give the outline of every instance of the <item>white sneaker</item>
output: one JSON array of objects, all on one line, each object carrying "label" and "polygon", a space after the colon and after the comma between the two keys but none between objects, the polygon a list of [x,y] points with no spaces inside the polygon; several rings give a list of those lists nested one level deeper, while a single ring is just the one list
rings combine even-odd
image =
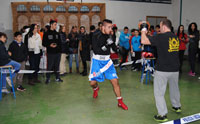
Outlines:
[{"label": "white sneaker", "polygon": [[2,93],[4,93],[9,94],[10,92],[6,89],[2,89]]},{"label": "white sneaker", "polygon": [[9,86],[12,87],[11,81],[10,77],[6,77],[6,80]]},{"label": "white sneaker", "polygon": [[200,77],[197,78],[200,80]]}]

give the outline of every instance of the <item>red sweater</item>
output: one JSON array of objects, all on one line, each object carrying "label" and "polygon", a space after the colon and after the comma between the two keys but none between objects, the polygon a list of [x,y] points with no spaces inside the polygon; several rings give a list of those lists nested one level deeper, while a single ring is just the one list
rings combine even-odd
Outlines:
[{"label": "red sweater", "polygon": [[[186,44],[187,44],[189,40],[187,34],[183,34],[185,35],[183,36],[181,32],[179,35],[179,39],[180,43],[179,50],[186,50]],[[184,39],[183,41],[183,37],[184,37]],[[177,35],[177,34],[176,33],[176,35]]]}]

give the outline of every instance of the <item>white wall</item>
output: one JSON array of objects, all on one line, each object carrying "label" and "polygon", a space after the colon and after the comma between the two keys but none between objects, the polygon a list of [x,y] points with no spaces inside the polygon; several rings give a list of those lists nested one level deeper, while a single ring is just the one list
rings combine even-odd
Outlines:
[{"label": "white wall", "polygon": [[[106,4],[106,17],[113,20],[113,23],[117,24],[117,25],[121,30],[124,26],[128,26],[130,28],[137,28],[138,26],[138,22],[141,20],[146,20],[146,16],[166,16],[170,19],[172,19],[172,5],[170,4],[166,4],[148,3],[134,2],[118,1],[100,0],[83,0],[85,2],[105,2]],[[76,0],[74,1],[80,2],[81,0]]]},{"label": "white wall", "polygon": [[[139,20],[146,20],[146,16],[166,16],[171,19],[172,19],[172,5],[170,4],[159,4],[151,3],[153,4],[147,3],[127,2],[118,1],[102,0],[83,0],[83,2],[91,2],[96,3],[94,2],[102,3],[106,3],[106,17],[113,20],[113,23],[118,24],[116,25],[120,28],[118,29],[123,29],[124,26],[128,26],[130,29],[133,28],[137,28]],[[20,1],[26,2],[30,1],[41,2],[46,2],[46,0],[1,0],[0,5],[0,16],[1,14],[0,21],[0,31],[1,31],[5,32],[8,36],[9,37],[9,41],[11,41],[13,36],[12,27],[12,15],[11,2],[22,2]],[[57,0],[48,0],[51,2],[55,2]],[[75,0],[75,2],[81,2],[81,0]]]},{"label": "white wall", "polygon": [[115,2],[111,1],[107,3],[107,8],[106,6],[107,12],[107,18],[111,18],[119,27],[120,28],[124,28],[122,27],[127,26],[130,28],[137,28],[140,20],[146,20],[146,16],[165,16],[169,18],[170,19],[172,19],[171,11],[171,7],[173,7],[169,4],[159,4],[151,3],[153,4],[146,3],[128,2]]},{"label": "white wall", "polygon": [[[187,30],[189,24],[193,22],[196,22],[198,26],[198,30],[200,27],[200,10],[199,6],[200,4],[200,0],[182,0],[182,23],[185,27],[185,30]],[[172,10],[173,16],[173,21],[174,25],[176,28],[177,29],[179,25],[180,9],[180,0],[173,0],[173,5],[172,3],[173,12]]]},{"label": "white wall", "polygon": [[[120,27],[118,28],[122,28],[125,26],[132,28],[137,26],[139,20],[146,20],[146,16],[166,16],[170,18],[171,20],[172,16],[170,11],[172,6],[169,4],[151,4],[147,3],[127,2],[115,1],[103,0],[83,0],[85,2],[102,2],[106,3],[106,17],[113,20],[113,22],[117,24]],[[5,29],[8,30],[12,29],[12,15],[10,2],[17,1],[24,1],[22,0],[3,0],[5,1],[1,1],[0,8],[0,16],[1,14],[0,22],[3,23]],[[25,0],[28,1],[47,1],[45,0]],[[81,0],[75,0],[75,2],[80,2]],[[51,1],[56,1],[54,0],[48,0]]]},{"label": "white wall", "polygon": [[174,27],[174,28],[176,31],[179,25],[179,19],[180,21],[179,17],[180,19],[180,0],[173,0],[172,3],[172,23]]},{"label": "white wall", "polygon": [[200,4],[200,0],[183,0],[183,8],[182,15],[183,13],[182,20],[182,24],[184,24],[187,28],[189,24],[189,23],[194,22],[196,22],[198,26],[199,29],[200,27],[200,6],[199,8]]}]

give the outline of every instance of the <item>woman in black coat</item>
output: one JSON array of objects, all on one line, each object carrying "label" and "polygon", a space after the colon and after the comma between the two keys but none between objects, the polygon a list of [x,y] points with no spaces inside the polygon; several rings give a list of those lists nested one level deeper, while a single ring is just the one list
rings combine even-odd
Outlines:
[{"label": "woman in black coat", "polygon": [[59,35],[60,33],[61,45],[61,53],[60,68],[60,75],[63,76],[66,74],[67,74],[66,71],[66,58],[68,53],[69,47],[69,43],[67,39],[66,30],[65,26],[60,26]]},{"label": "woman in black coat", "polygon": [[86,33],[85,28],[86,27],[82,26],[80,27],[79,40],[79,48],[82,62],[83,66],[83,72],[79,74],[82,74],[82,76],[86,76],[87,74],[87,62],[85,62],[90,60],[90,46],[89,35]]},{"label": "woman in black coat", "polygon": [[193,22],[193,23],[190,24],[188,28],[189,45],[189,61],[191,69],[191,70],[188,74],[191,76],[195,76],[195,68],[196,56],[198,48],[199,36],[199,31],[197,30],[198,28],[197,29],[197,24]]}]

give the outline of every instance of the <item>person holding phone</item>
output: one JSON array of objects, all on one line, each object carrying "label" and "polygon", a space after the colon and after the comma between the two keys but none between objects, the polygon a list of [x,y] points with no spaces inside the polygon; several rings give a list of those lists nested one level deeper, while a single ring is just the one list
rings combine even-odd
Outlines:
[{"label": "person holding phone", "polygon": [[[58,82],[63,82],[63,80],[61,80],[59,72],[60,61],[61,57],[61,41],[59,33],[56,31],[57,23],[57,21],[53,20],[51,20],[50,23],[50,30],[46,31],[43,37],[43,46],[47,48],[47,70],[50,71],[55,71],[56,78],[55,81]],[[47,73],[46,76],[46,82],[44,83],[49,84],[50,80],[50,73]]]}]

